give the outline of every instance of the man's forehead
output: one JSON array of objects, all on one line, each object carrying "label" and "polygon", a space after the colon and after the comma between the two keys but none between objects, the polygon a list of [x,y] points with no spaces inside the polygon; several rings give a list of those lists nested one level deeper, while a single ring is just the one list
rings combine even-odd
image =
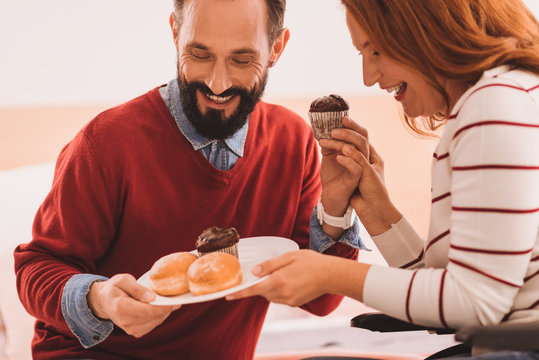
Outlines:
[{"label": "man's forehead", "polygon": [[251,26],[260,25],[265,28],[268,15],[266,0],[187,0],[184,5],[182,13],[183,22],[205,22],[214,21],[226,23],[233,21],[237,23],[250,24]]},{"label": "man's forehead", "polygon": [[195,45],[199,47],[205,47],[209,50],[216,48],[226,48],[230,51],[243,51],[247,49],[256,50],[263,44],[267,47],[267,29],[266,24],[267,18],[264,0],[192,0],[187,3],[183,13],[183,18],[181,22],[180,34],[182,45]]}]

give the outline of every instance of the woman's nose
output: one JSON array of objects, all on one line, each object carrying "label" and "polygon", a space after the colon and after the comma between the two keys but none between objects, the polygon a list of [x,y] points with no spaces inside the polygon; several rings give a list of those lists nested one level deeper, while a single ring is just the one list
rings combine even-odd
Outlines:
[{"label": "woman's nose", "polygon": [[379,80],[381,76],[381,74],[379,70],[376,65],[372,62],[364,59],[363,62],[363,80],[365,85],[369,87],[375,85]]}]

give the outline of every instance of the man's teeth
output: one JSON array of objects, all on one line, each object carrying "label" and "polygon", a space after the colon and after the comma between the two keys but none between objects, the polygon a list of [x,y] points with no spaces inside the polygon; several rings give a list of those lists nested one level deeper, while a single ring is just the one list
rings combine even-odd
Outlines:
[{"label": "man's teeth", "polygon": [[232,95],[224,97],[218,96],[211,94],[206,94],[206,97],[215,102],[220,104],[225,103],[231,99],[232,97]]},{"label": "man's teeth", "polygon": [[398,94],[401,93],[404,88],[406,84],[405,82],[404,82],[400,84],[386,89],[388,93],[391,93],[395,91],[397,95]]}]

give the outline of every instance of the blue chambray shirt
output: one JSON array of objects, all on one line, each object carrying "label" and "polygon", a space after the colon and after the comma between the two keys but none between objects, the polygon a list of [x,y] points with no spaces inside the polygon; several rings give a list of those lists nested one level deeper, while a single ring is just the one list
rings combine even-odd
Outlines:
[{"label": "blue chambray shirt", "polygon": [[[105,340],[114,328],[111,320],[102,320],[94,316],[87,303],[87,297],[91,284],[96,281],[103,281],[109,279],[102,276],[90,274],[77,274],[70,278],[64,287],[61,300],[62,313],[70,329],[77,337],[84,348],[89,348]],[[178,83],[176,79],[159,89],[161,95],[182,133],[188,140],[196,151],[202,152],[212,165],[221,170],[230,170],[243,155],[246,136],[248,131],[249,121],[230,138],[223,141],[208,139],[197,133],[193,126],[185,117],[180,103]],[[321,253],[336,243],[323,230],[316,216],[316,207],[311,214],[310,227],[310,249]],[[359,249],[366,249],[360,238],[360,224],[356,215],[353,226],[346,230],[338,241]]]}]

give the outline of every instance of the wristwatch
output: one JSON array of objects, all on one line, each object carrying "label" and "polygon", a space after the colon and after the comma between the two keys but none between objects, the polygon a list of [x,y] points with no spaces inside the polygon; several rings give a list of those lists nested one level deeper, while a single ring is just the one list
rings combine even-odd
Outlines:
[{"label": "wristwatch", "polygon": [[338,217],[332,216],[326,213],[320,199],[317,205],[316,211],[317,217],[321,225],[325,223],[332,226],[344,229],[348,229],[353,225],[355,212],[353,208],[349,205],[345,213],[342,217]]}]

